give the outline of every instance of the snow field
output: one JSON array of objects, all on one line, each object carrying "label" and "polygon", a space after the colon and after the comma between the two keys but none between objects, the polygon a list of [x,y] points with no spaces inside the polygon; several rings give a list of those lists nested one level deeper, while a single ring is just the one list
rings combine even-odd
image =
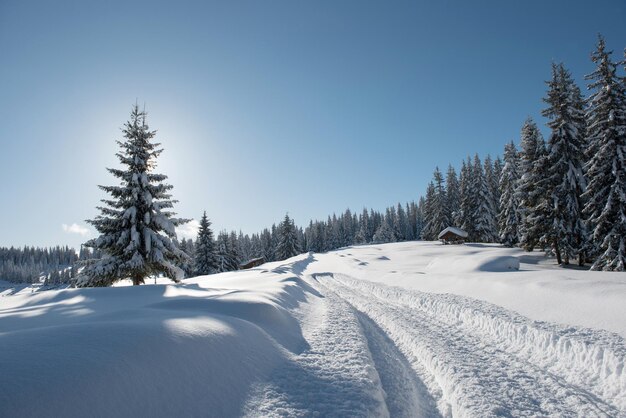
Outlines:
[{"label": "snow field", "polygon": [[0,416],[139,416],[293,417],[306,416],[411,417],[546,416],[626,417],[625,336],[626,275],[560,269],[544,265],[542,256],[490,245],[443,246],[433,243],[411,242],[353,247],[324,254],[307,254],[245,271],[186,279],[183,283],[105,288],[52,290],[4,289],[0,301]]},{"label": "snow field", "polygon": [[[382,285],[366,283],[339,275],[325,277],[322,282],[381,326],[407,358],[411,359],[415,370],[430,387],[431,393],[437,393],[433,383],[440,387],[441,397],[437,400],[441,415],[461,416],[566,416],[570,415],[587,416],[617,416],[620,412],[616,407],[594,395],[584,388],[569,383],[553,370],[548,371],[507,349],[511,342],[500,345],[495,338],[483,339],[476,329],[463,323],[462,315],[449,315],[450,309],[440,307],[460,302],[448,299],[448,295],[430,295],[444,299],[439,303],[421,304],[413,298],[398,294]],[[452,306],[452,313],[458,308]]]}]

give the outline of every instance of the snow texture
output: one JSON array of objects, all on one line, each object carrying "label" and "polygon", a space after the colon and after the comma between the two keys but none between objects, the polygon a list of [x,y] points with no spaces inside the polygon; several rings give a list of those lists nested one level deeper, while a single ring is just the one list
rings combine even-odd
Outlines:
[{"label": "snow texture", "polygon": [[446,246],[425,241],[351,247],[323,254],[310,253],[247,270],[186,279],[182,283],[133,286],[121,281],[117,287],[36,291],[33,287],[12,289],[4,282],[0,292],[0,416],[264,416],[340,416],[413,417],[566,416],[609,417],[626,416],[626,323],[626,273],[605,273],[553,267],[542,253],[482,244]]}]

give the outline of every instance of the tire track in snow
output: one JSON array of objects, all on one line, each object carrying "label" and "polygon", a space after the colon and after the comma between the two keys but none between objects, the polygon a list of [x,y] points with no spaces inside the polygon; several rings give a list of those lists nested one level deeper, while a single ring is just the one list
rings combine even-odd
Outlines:
[{"label": "tire track in snow", "polygon": [[[441,299],[441,303],[455,304],[447,295],[425,294],[402,289],[392,293],[387,286],[365,282],[341,275],[323,277],[318,276],[318,280],[378,324],[397,345],[438,400],[439,409],[444,415],[465,416],[620,416],[620,411],[597,396],[536,365],[507,351],[506,343],[503,348],[471,329],[459,319],[446,321],[432,315],[440,311],[429,311],[433,304],[420,305],[409,297],[402,299],[401,294],[418,294],[428,298]],[[475,304],[477,314],[481,313],[479,301],[457,297]]]},{"label": "tire track in snow", "polygon": [[272,373],[268,381],[258,384],[244,409],[244,414],[248,416],[277,417],[321,416],[328,417],[385,417],[389,416],[380,379],[373,362],[360,322],[351,306],[331,293],[321,298],[314,296],[310,298],[309,303],[322,305],[315,307],[313,321],[317,320],[318,324],[308,336],[307,341],[311,348],[298,355],[293,355],[290,360]]},{"label": "tire track in snow", "polygon": [[412,369],[409,362],[379,326],[366,315],[360,312],[356,311],[360,322],[363,328],[374,363],[381,380],[382,387],[385,392],[385,400],[391,417],[440,417],[435,400],[430,394],[427,388]]}]

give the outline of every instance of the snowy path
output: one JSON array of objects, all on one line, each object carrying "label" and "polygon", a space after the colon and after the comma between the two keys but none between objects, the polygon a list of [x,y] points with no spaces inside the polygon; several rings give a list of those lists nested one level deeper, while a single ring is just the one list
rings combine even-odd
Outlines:
[{"label": "snowy path", "polygon": [[[423,387],[437,400],[438,409],[443,415],[464,416],[620,416],[624,409],[624,375],[607,372],[612,361],[624,360],[624,345],[619,337],[598,331],[579,330],[530,321],[496,306],[463,297],[414,292],[358,280],[344,275],[315,275],[316,287],[326,298],[328,304],[342,306],[343,316],[337,316],[334,323],[326,324],[332,337],[327,343],[345,345],[362,338],[366,340],[379,376],[388,393],[386,406],[393,416],[427,416],[436,414],[427,408],[428,402]],[[346,315],[359,319],[362,336],[357,336],[353,319],[348,327]],[[370,415],[367,410],[355,411],[355,415]],[[353,306],[353,311],[346,307],[346,302]],[[408,360],[411,368],[403,367]]]}]

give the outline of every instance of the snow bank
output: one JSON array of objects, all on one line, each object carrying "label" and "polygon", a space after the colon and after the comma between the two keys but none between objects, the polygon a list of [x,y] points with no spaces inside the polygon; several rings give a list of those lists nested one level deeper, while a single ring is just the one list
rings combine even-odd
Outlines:
[{"label": "snow bank", "polygon": [[[308,288],[288,269],[282,271],[275,269],[262,274],[258,271],[234,273],[194,278],[179,284],[87,289],[72,289],[23,294],[1,298],[0,306],[0,416],[63,416],[67,417],[102,416],[239,416],[253,384],[266,376],[292,354],[307,348],[299,324],[287,310],[306,300]],[[303,261],[304,257],[293,261],[291,266]]]}]

